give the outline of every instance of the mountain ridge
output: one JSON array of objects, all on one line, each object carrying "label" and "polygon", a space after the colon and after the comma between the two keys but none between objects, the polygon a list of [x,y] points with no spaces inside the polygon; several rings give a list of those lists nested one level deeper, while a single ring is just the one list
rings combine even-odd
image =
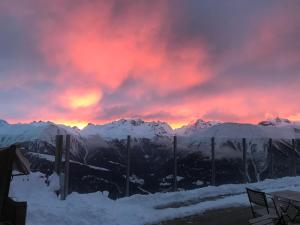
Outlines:
[{"label": "mountain ridge", "polygon": [[[89,124],[81,130],[80,129],[60,124],[56,124],[52,122],[34,121],[30,123],[22,123],[12,124],[0,119],[0,146],[12,144],[16,142],[39,140],[42,140],[54,145],[55,143],[55,135],[60,134],[70,134],[77,139],[77,143],[84,143],[84,140],[91,136],[99,136],[105,139],[126,139],[128,135],[130,135],[135,138],[140,138],[157,139],[165,137],[169,138],[175,135],[180,136],[197,136],[204,137],[213,136],[238,137],[253,137],[296,138],[300,137],[300,124],[281,118],[277,118],[269,120],[263,121],[257,124],[231,123],[225,123],[213,121],[206,121],[199,119],[179,129],[172,129],[168,123],[159,121],[152,121],[150,122],[139,119],[122,119],[101,125]],[[256,133],[255,137],[249,134],[253,129],[252,133]]]}]

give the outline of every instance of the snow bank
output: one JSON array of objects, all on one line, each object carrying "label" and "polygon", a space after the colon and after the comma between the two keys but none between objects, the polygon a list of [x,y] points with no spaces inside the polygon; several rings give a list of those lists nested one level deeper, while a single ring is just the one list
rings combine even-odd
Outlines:
[{"label": "snow bank", "polygon": [[[269,192],[286,189],[300,191],[300,177],[289,177],[276,180],[266,180],[260,183],[233,185],[224,185],[217,187],[207,187],[195,190],[169,193],[159,193],[147,195],[137,195],[117,200],[112,200],[107,197],[107,193],[101,193],[83,194],[73,193],[64,201],[59,200],[54,192],[45,183],[45,176],[37,172],[25,177],[15,177],[13,181],[10,195],[18,200],[24,200],[28,201],[28,218],[27,225],[50,225],[54,224],[61,225],[89,225],[93,224],[102,225],[139,225],[157,223],[164,220],[182,217],[200,213],[208,209],[223,208],[242,205],[248,205],[247,198],[244,192],[246,187],[261,189]],[[194,204],[178,208],[170,208],[169,206],[176,203],[182,203],[194,201]],[[214,197],[221,197],[216,200],[205,200],[205,198]]]}]

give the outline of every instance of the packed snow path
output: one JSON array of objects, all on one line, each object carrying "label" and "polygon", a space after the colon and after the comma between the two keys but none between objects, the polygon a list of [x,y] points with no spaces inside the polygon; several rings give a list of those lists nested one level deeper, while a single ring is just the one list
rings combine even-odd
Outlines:
[{"label": "packed snow path", "polygon": [[33,173],[28,176],[22,177],[15,177],[12,183],[10,196],[20,201],[24,200],[28,202],[28,206],[27,225],[51,225],[53,224],[62,225],[132,225],[155,224],[165,220],[184,217],[201,213],[207,210],[214,209],[248,205],[247,197],[244,192],[246,187],[261,189],[268,192],[286,189],[300,191],[300,177],[288,177],[275,180],[266,180],[263,182],[250,184],[228,185],[224,185],[217,187],[208,187],[194,190],[169,193],[159,193],[148,195],[136,195],[126,198],[116,200],[112,200],[107,197],[107,193],[100,193],[84,194],[72,193],[66,201],[59,200],[50,187],[46,186],[44,175],[37,173]]}]

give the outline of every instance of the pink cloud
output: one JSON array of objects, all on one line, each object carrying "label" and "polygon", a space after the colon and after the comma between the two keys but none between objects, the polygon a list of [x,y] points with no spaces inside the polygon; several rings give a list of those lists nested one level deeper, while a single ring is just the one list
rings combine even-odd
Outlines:
[{"label": "pink cloud", "polygon": [[[229,7],[224,7],[224,11],[218,13],[220,17],[192,12],[181,13],[182,18],[175,13],[178,9],[169,1],[79,1],[73,4],[72,1],[62,0],[39,2],[31,0],[28,4],[16,2],[1,4],[2,12],[8,14],[29,29],[38,52],[49,70],[30,73],[30,71],[11,70],[5,81],[0,83],[1,88],[6,86],[30,90],[34,83],[46,82],[48,89],[40,90],[40,97],[30,110],[25,105],[20,108],[27,112],[20,120],[40,119],[57,121],[100,122],[126,117],[137,116],[155,120],[163,119],[173,124],[182,124],[201,117],[209,119],[230,120],[241,122],[257,122],[270,114],[288,117],[298,115],[300,110],[295,103],[299,97],[297,89],[299,70],[295,65],[299,64],[299,52],[298,43],[292,37],[298,34],[294,27],[298,27],[299,18],[296,8],[290,7],[284,10],[279,7],[272,7],[256,18],[247,18],[245,24],[237,18],[232,23],[225,14]],[[122,89],[127,80],[135,80],[137,84]],[[241,34],[245,26],[250,27],[247,34]],[[244,12],[237,15],[243,18]]]}]

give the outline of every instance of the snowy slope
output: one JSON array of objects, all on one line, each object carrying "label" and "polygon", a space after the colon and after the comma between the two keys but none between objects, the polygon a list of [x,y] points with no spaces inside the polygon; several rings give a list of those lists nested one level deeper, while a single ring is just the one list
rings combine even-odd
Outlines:
[{"label": "snowy slope", "polygon": [[[146,195],[135,195],[130,197],[117,200],[112,200],[106,197],[107,194],[98,192],[89,194],[83,194],[73,193],[64,201],[59,200],[53,192],[51,183],[49,188],[45,183],[45,179],[42,174],[35,173],[29,175],[26,180],[22,177],[15,177],[12,182],[10,194],[16,201],[28,201],[27,225],[50,225],[54,224],[61,225],[88,225],[92,224],[105,225],[135,225],[154,224],[166,220],[198,214],[211,209],[224,208],[236,206],[249,206],[248,200],[245,191],[246,187],[262,190],[269,193],[275,191],[289,189],[299,191],[300,183],[300,177],[288,177],[275,180],[267,180],[258,183],[244,184],[224,185],[216,187],[209,187],[187,191],[167,193],[161,193]],[[182,206],[177,208],[169,207],[174,204]],[[193,205],[188,203],[193,201]]]},{"label": "snowy slope", "polygon": [[136,138],[147,138],[152,139],[156,137],[172,136],[173,132],[172,128],[166,123],[162,122],[146,122],[142,120],[138,119],[134,120],[134,119],[122,119],[114,122],[102,125],[96,125],[90,124],[82,130],[81,134],[86,137],[93,135],[99,135],[105,138],[112,139],[123,139],[130,135]]}]

